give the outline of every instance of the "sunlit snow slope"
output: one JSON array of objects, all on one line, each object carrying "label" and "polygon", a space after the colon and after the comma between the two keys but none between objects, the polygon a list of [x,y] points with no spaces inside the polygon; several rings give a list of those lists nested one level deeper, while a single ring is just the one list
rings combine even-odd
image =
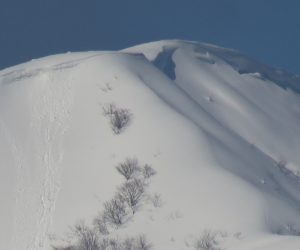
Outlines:
[{"label": "sunlit snow slope", "polygon": [[[128,157],[135,157],[142,163],[149,163],[157,172],[147,189],[147,194],[137,212],[121,227],[110,232],[115,237],[133,236],[143,232],[156,250],[194,249],[194,243],[204,230],[223,232],[219,244],[220,249],[300,250],[300,179],[300,78],[250,59],[238,52],[205,44],[180,41],[162,41],[137,46],[118,52],[99,52],[71,53],[47,57],[0,71],[0,249],[29,250],[51,249],[51,239],[65,234],[70,226],[82,218],[89,223],[102,207],[103,202],[111,198],[123,180],[114,167]],[[103,107],[112,103],[133,113],[131,121],[119,135],[112,132],[108,119],[103,114]],[[157,193],[161,198],[161,205],[156,207],[146,198]]]}]

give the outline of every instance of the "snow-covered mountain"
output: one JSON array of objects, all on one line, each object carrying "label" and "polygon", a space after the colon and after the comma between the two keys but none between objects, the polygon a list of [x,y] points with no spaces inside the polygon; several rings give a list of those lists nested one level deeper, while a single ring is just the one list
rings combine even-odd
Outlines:
[{"label": "snow-covered mountain", "polygon": [[[105,202],[110,201],[126,181],[115,168],[126,159],[137,160],[140,165],[149,164],[157,173],[145,181],[143,194],[136,207],[133,215],[127,206],[121,225],[108,225],[109,234],[99,237],[119,240],[144,234],[153,248],[159,250],[200,249],[204,233],[210,231],[212,247],[206,249],[251,250],[300,250],[300,154],[300,77],[285,72],[260,63],[236,51],[205,44],[182,41],[162,41],[142,45],[115,52],[96,52],[70,53],[43,58],[0,71],[0,249],[25,250],[49,250],[52,246],[67,245],[69,227],[83,219],[91,229],[96,216],[103,214]],[[112,124],[118,117],[116,111],[126,116],[117,131]]]}]

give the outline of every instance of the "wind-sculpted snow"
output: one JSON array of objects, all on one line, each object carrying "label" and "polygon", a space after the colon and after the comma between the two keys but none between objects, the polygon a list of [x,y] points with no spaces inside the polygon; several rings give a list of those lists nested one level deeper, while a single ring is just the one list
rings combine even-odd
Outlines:
[{"label": "wind-sculpted snow", "polygon": [[[251,58],[237,51],[207,44],[201,44],[196,42],[170,41],[166,41],[151,43],[148,45],[142,45],[127,49],[124,51],[144,51],[145,55],[148,55],[152,62],[154,53],[155,54],[162,56],[162,54],[169,55],[169,51],[173,51],[178,48],[187,48],[193,52],[193,56],[206,63],[213,64],[221,59],[241,74],[253,74],[255,76],[286,89],[290,89],[300,94],[300,76],[288,72],[282,69],[277,69],[267,65],[257,60]],[[168,53],[164,53],[165,50]]]},{"label": "wind-sculpted snow", "polygon": [[175,80],[176,77],[175,72],[175,68],[176,66],[172,59],[172,57],[176,49],[166,49],[168,50],[163,50],[163,51],[159,53],[153,62],[155,66],[156,66],[164,72],[171,80]]},{"label": "wind-sculpted snow", "polygon": [[[155,249],[194,249],[207,231],[214,235],[217,247],[221,249],[276,250],[284,249],[298,250],[300,243],[300,184],[299,180],[300,166],[300,114],[299,77],[273,68],[234,51],[206,44],[180,41],[162,41],[137,46],[117,52],[101,52],[69,53],[35,60],[0,72],[0,200],[0,248],[16,250],[49,250],[54,241],[65,239],[69,227],[82,219],[91,225],[92,216],[101,213],[102,204],[113,197],[124,180],[116,173],[116,167],[127,158],[136,158],[155,167],[157,173],[147,188],[147,193],[131,219],[126,220],[126,225],[110,229],[110,238],[123,239],[131,235],[145,234]],[[105,113],[108,107],[130,111],[130,121],[124,129],[115,133]]]},{"label": "wind-sculpted snow", "polygon": [[237,71],[241,74],[256,74],[256,76],[262,79],[267,81],[272,82],[285,89],[290,89],[300,94],[300,77],[284,71],[280,69],[275,69],[260,62],[256,60],[247,58],[246,56],[242,57],[240,53],[236,52],[224,53],[219,53],[215,53],[223,60],[233,67]]},{"label": "wind-sculpted snow", "polygon": [[[273,166],[277,165],[276,160],[267,155],[262,151],[258,150],[241,135],[227,126],[204,107],[198,101],[195,96],[181,88],[181,86],[176,86],[170,81],[166,80],[164,75],[153,78],[154,73],[150,71],[152,67],[148,65],[148,74],[144,73],[143,77],[140,76],[142,82],[143,82],[163,100],[172,108],[192,122],[208,137],[211,144],[214,144],[212,148],[215,153],[215,159],[219,161],[220,166],[226,167],[230,171],[239,176],[256,187],[257,183],[256,174],[261,171],[268,180],[266,184],[259,188],[263,191],[270,192],[274,195],[279,194],[282,199],[286,199],[298,206],[300,205],[300,198],[298,194],[294,192],[290,192],[289,188],[281,184],[288,175],[291,179],[286,181],[292,182],[299,178],[283,166],[279,169],[286,175],[280,175],[278,170]],[[227,151],[235,155],[234,162],[226,163],[227,159],[220,155]],[[141,72],[147,72],[140,67],[147,67],[148,62],[140,63],[134,66],[135,70],[140,69]],[[260,159],[265,163],[258,165],[253,159]],[[298,181],[294,183],[296,190],[300,190],[300,184]],[[241,150],[241,148],[249,149],[252,148],[252,150]],[[164,86],[160,86],[162,82],[166,82]]]}]

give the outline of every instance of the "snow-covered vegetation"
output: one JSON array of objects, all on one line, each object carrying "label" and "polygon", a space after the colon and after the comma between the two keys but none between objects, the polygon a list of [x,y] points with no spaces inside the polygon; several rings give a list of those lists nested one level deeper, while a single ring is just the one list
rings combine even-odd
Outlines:
[{"label": "snow-covered vegetation", "polygon": [[26,250],[73,249],[143,249],[174,250],[178,249],[279,250],[283,249],[298,250],[300,243],[300,77],[271,67],[250,58],[236,51],[200,43],[180,41],[162,41],[142,45],[115,52],[91,52],[62,54],[39,59],[0,71],[0,249]]}]

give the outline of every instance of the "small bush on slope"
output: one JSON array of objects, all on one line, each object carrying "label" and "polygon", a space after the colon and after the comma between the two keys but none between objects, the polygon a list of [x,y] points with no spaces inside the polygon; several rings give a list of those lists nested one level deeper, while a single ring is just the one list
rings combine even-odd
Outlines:
[{"label": "small bush on slope", "polygon": [[162,206],[163,204],[162,197],[161,199],[161,194],[157,193],[155,193],[151,196],[149,196],[149,200],[150,200],[153,206],[157,208]]},{"label": "small bush on slope", "polygon": [[147,240],[145,235],[144,234],[139,236],[135,239],[135,245],[133,249],[136,250],[148,250],[152,249],[152,244],[147,241],[149,240]]},{"label": "small bush on slope", "polygon": [[119,173],[126,179],[126,182],[118,188],[118,192],[116,193],[114,198],[104,203],[104,210],[100,213],[94,218],[93,223],[98,232],[103,235],[108,235],[110,227],[117,228],[124,224],[126,219],[128,216],[128,209],[132,210],[132,214],[134,214],[143,197],[144,197],[146,185],[145,178],[149,178],[156,172],[153,168],[146,164],[143,169],[146,169],[144,174],[142,174],[143,170],[139,166],[138,162],[136,158],[127,158],[124,162],[119,164],[116,168]]},{"label": "small bush on slope", "polygon": [[77,249],[84,250],[98,250],[100,249],[99,244],[98,236],[95,230],[92,229],[87,226],[82,222],[74,226],[73,232],[74,234],[78,240],[77,247]]},{"label": "small bush on slope", "polygon": [[132,237],[126,238],[122,240],[116,238],[106,237],[100,236],[94,228],[90,228],[83,223],[78,223],[72,230],[73,234],[75,237],[76,244],[68,246],[64,246],[52,247],[53,250],[148,250],[152,249],[152,245],[143,234],[136,237]]},{"label": "small bush on slope", "polygon": [[104,205],[104,209],[102,219],[103,217],[104,221],[112,225],[117,227],[123,224],[124,218],[127,216],[125,203],[123,199],[120,195],[117,195],[109,201],[105,202]]},{"label": "small bush on slope", "polygon": [[[128,214],[127,211],[129,207],[134,215],[137,207],[144,196],[146,184],[145,179],[148,179],[156,173],[153,168],[146,164],[143,168],[143,170],[139,167],[137,159],[128,159],[124,162],[130,167],[128,169],[123,167],[117,168],[118,172],[125,177],[126,181],[122,186],[120,186],[114,198],[104,203],[104,210],[95,217],[93,221],[93,228],[88,227],[83,223],[79,223],[74,226],[73,233],[75,237],[76,244],[65,246],[52,246],[52,250],[148,250],[152,249],[152,245],[147,240],[145,235],[140,235],[135,238],[128,238],[122,241],[108,237],[106,236],[110,234],[108,226],[109,225],[116,229],[124,223]],[[137,176],[138,178],[134,177],[132,176]]]},{"label": "small bush on slope", "polygon": [[120,134],[125,127],[127,126],[130,121],[132,116],[131,112],[127,109],[119,108],[115,106],[117,105],[111,104],[107,104],[107,105],[103,107],[103,112],[105,116],[109,117],[110,123],[112,129],[115,134]]},{"label": "small bush on slope", "polygon": [[95,217],[93,221],[93,224],[94,226],[98,231],[101,235],[108,235],[109,233],[108,227],[107,223],[108,224],[107,220],[104,215],[103,213],[99,213],[98,216]]},{"label": "small bush on slope", "polygon": [[209,230],[205,230],[201,235],[198,240],[197,239],[194,245],[194,248],[197,250],[221,250],[218,246],[218,242],[216,238],[217,237],[217,233],[213,232]]},{"label": "small bush on slope", "polygon": [[141,200],[144,194],[145,190],[144,182],[142,180],[138,179],[135,178],[135,179],[129,181],[123,184],[119,189],[120,200],[121,199],[127,203],[127,204],[134,214],[137,206]]},{"label": "small bush on slope", "polygon": [[127,181],[131,179],[138,174],[141,170],[141,169],[139,166],[138,162],[136,158],[127,158],[124,162],[117,165],[116,168],[117,170]]},{"label": "small bush on slope", "polygon": [[156,174],[156,172],[150,165],[146,164],[145,164],[142,169],[142,173],[144,178],[147,179],[148,179],[154,175]]}]

